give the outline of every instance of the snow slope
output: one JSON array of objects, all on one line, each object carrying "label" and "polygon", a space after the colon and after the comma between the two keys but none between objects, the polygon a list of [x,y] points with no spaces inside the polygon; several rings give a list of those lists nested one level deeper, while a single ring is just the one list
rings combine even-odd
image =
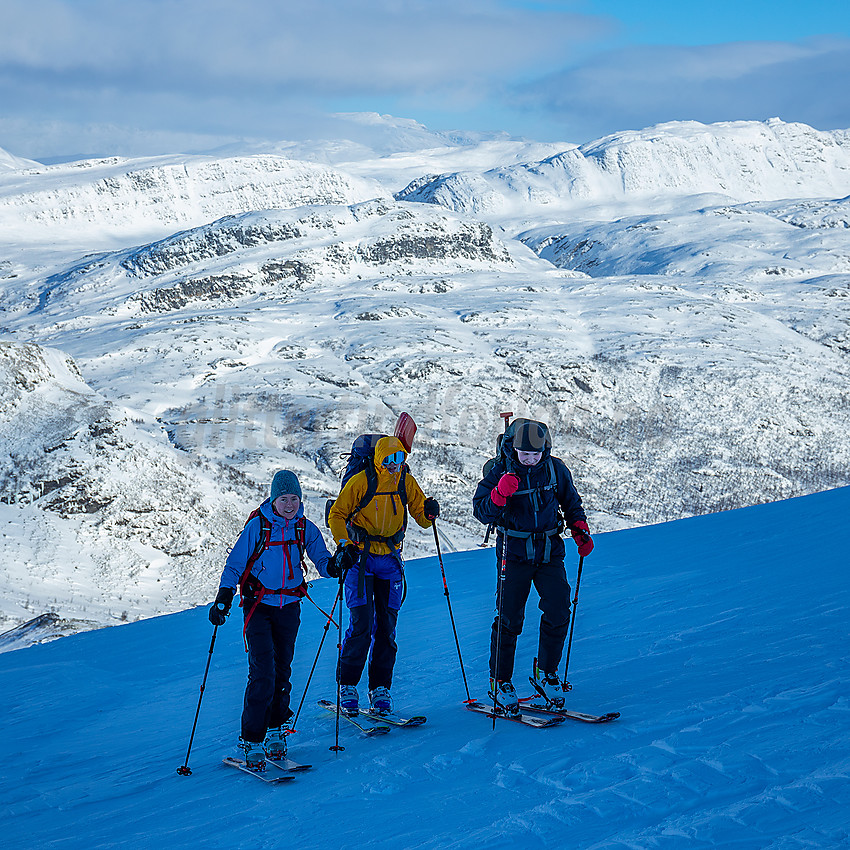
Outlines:
[{"label": "snow slope", "polygon": [[0,225],[8,241],[10,235],[26,241],[49,242],[83,238],[94,247],[110,237],[132,239],[143,233],[150,237],[163,236],[183,227],[203,224],[221,216],[250,209],[285,208],[309,204],[350,203],[372,198],[382,193],[373,181],[345,175],[325,166],[268,154],[242,157],[166,156],[143,159],[106,158],[0,173]]},{"label": "snow slope", "polygon": [[[621,720],[600,728],[576,723],[545,730],[527,729],[464,712],[464,689],[435,557],[408,564],[410,591],[399,621],[400,652],[394,691],[399,710],[426,712],[428,724],[368,741],[341,727],[342,753],[333,754],[334,720],[313,702],[333,693],[334,635],[327,640],[292,743],[292,755],[315,768],[284,787],[267,787],[220,764],[220,757],[234,751],[246,666],[237,615],[218,631],[191,758],[192,777],[176,775],[183,764],[212,633],[203,608],[76,636],[0,656],[0,711],[5,719],[1,748],[4,847],[12,848],[147,848],[316,846],[381,850],[511,848],[732,848],[837,850],[850,844],[850,659],[847,638],[850,590],[846,561],[850,488],[793,500],[599,536],[582,575],[570,672],[573,708],[622,711]],[[494,573],[493,550],[444,556],[467,674],[474,694],[483,692]],[[299,700],[326,619],[306,602],[295,662],[294,695]],[[517,685],[529,668],[536,644],[536,610],[532,599],[518,657]],[[330,606],[336,585],[321,581],[312,590],[319,605]]]},{"label": "snow slope", "polygon": [[0,174],[7,172],[41,167],[41,164],[33,160],[29,160],[18,157],[1,148],[0,149]]},{"label": "snow slope", "polygon": [[453,210],[483,215],[515,216],[535,213],[540,207],[562,209],[584,204],[666,196],[684,196],[716,192],[736,201],[845,196],[850,188],[850,138],[845,130],[822,132],[802,124],[788,124],[774,118],[766,122],[741,121],[704,125],[697,122],[673,122],[639,131],[622,132],[560,153],[538,162],[508,165],[481,172],[463,171],[422,177],[397,194],[398,199],[435,203]]}]

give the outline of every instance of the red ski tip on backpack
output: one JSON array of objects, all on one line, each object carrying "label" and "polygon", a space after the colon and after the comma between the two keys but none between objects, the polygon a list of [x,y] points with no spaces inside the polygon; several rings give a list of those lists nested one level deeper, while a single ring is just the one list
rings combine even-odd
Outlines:
[{"label": "red ski tip on backpack", "polygon": [[407,412],[402,412],[399,417],[394,430],[394,436],[400,440],[406,452],[410,454],[417,427],[413,419]]}]

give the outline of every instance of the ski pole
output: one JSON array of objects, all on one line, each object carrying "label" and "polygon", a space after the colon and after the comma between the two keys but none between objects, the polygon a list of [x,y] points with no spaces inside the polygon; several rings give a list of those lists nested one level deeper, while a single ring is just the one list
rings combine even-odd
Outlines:
[{"label": "ski pole", "polygon": [[191,770],[188,766],[189,757],[192,747],[200,710],[201,704],[214,647],[218,626],[214,626],[213,632],[209,649],[208,657],[202,682],[200,688],[200,693],[187,752],[184,764],[177,769],[177,774],[187,776],[192,774]]},{"label": "ski pole", "polygon": [[568,646],[567,650],[564,677],[562,684],[563,690],[571,690],[567,677],[569,667],[572,641],[577,609],[579,589],[583,566],[584,557],[580,556],[579,562],[574,597],[572,601],[572,613],[570,626]]},{"label": "ski pole", "polygon": [[313,664],[308,677],[302,697],[297,710],[292,720],[290,732],[294,732],[297,721],[305,701],[314,672],[316,668],[323,645],[329,631],[330,626],[333,622],[333,616],[337,603],[340,599],[340,593],[338,592],[334,600],[330,613],[327,617],[323,632]]},{"label": "ski pole", "polygon": [[503,589],[506,573],[506,554],[507,534],[502,534],[502,554],[497,591],[497,631],[496,650],[495,657],[493,661],[493,722],[492,727],[494,731],[496,727],[497,705],[497,697],[498,681],[497,674],[499,669],[502,629],[502,609]]},{"label": "ski pole", "polygon": [[[497,442],[497,455],[501,454],[501,448],[504,437],[507,432],[513,412],[504,412],[499,415],[504,421],[504,427],[503,434],[498,437]],[[490,523],[487,527],[484,539],[480,546],[485,547],[487,546],[490,536],[496,527],[495,523]]]},{"label": "ski pole", "polygon": [[[336,709],[335,732],[335,744],[329,748],[331,751],[340,752],[346,748],[339,744],[340,713],[341,709],[340,684],[341,659],[342,647],[342,611],[343,605],[340,603],[340,613],[338,627],[338,654],[336,676],[337,690]],[[343,572],[340,571],[339,582],[338,599],[343,600],[344,576]]]},{"label": "ski pole", "polygon": [[452,609],[447,581],[441,551],[441,547],[436,525],[436,520],[432,520],[432,524],[438,558],[441,570],[444,589],[444,594],[447,600],[448,608],[460,665],[468,702],[472,701],[469,690],[460,648],[459,641]]}]

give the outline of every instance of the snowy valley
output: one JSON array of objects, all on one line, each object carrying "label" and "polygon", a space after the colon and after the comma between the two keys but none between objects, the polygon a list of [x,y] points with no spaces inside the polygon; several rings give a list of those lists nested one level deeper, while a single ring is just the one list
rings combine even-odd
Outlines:
[{"label": "snowy valley", "polygon": [[[503,410],[546,420],[555,434],[555,450],[572,468],[595,531],[621,529],[792,497],[850,484],[850,206],[850,134],[773,121],[708,125],[683,122],[612,136],[581,147],[415,135],[416,146],[376,152],[361,148],[277,150],[138,160],[112,159],[47,166],[0,154],[0,512],[3,516],[0,630],[50,611],[84,629],[175,611],[212,599],[223,554],[278,467],[299,473],[311,516],[320,517],[325,496],[335,494],[343,453],[357,433],[387,430],[403,409],[420,423],[411,466],[426,491],[441,499],[447,548],[472,549],[483,537],[469,505],[483,462],[491,455]],[[409,556],[432,554],[433,539],[413,528],[406,543]]]}]

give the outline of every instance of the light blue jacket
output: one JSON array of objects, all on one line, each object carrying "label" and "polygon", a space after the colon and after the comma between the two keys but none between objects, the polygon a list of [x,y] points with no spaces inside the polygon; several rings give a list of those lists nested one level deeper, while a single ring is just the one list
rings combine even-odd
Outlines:
[{"label": "light blue jacket", "polygon": [[[270,545],[264,550],[252,567],[251,573],[268,589],[298,588],[305,580],[300,564],[300,555],[296,539],[296,522],[304,513],[302,504],[292,520],[288,520],[274,513],[268,498],[258,509],[271,525]],[[220,587],[227,587],[235,591],[249,560],[255,551],[262,535],[262,524],[259,517],[254,517],[245,526],[228,556],[220,581]],[[328,577],[327,566],[331,557],[318,526],[306,519],[305,536],[305,552],[323,577]],[[263,596],[263,604],[279,606],[298,601],[298,597],[281,594]]]}]

